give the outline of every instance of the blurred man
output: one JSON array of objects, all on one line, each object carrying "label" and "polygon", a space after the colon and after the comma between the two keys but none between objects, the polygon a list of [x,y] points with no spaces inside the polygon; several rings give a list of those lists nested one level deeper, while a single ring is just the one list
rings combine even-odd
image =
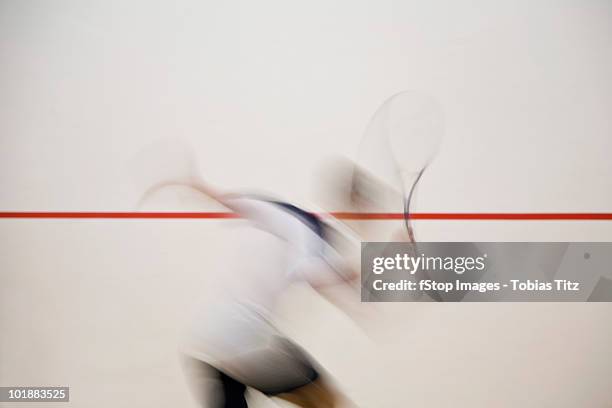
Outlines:
[{"label": "blurred man", "polygon": [[312,357],[277,330],[271,322],[276,304],[283,292],[294,282],[305,282],[320,291],[337,284],[348,285],[359,276],[347,263],[332,243],[342,239],[342,235],[318,217],[286,202],[258,196],[219,193],[200,180],[189,180],[183,183],[161,183],[148,192],[170,184],[187,185],[217,201],[243,218],[247,222],[232,231],[232,247],[235,252],[223,258],[220,269],[213,273],[238,277],[223,297],[199,310],[194,320],[184,352],[184,365],[191,387],[203,407],[247,407],[245,392],[250,387],[268,396],[281,398],[302,407],[336,407],[341,396],[332,386]]}]

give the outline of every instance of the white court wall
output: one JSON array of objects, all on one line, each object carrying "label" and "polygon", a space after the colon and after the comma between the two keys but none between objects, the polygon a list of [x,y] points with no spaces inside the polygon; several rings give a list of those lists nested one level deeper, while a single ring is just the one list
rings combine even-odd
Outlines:
[{"label": "white court wall", "polygon": [[423,180],[418,206],[433,211],[607,211],[611,204],[609,177],[612,173],[610,108],[612,104],[611,6],[607,1],[475,1],[467,5],[451,1],[415,2],[321,1],[293,4],[281,1],[249,2],[54,1],[3,1],[0,17],[0,46],[2,50],[0,109],[1,208],[9,210],[124,210],[134,205],[130,189],[121,189],[129,159],[144,146],[160,138],[183,139],[194,146],[203,175],[224,186],[264,188],[298,201],[308,200],[313,169],[322,157],[339,152],[353,157],[368,118],[385,98],[403,89],[422,89],[439,99],[446,113],[447,134],[440,155]]}]

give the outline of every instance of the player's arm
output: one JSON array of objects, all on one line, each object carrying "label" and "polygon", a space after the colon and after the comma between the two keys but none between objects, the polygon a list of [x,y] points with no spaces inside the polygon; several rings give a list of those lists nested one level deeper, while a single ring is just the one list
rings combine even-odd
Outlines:
[{"label": "player's arm", "polygon": [[181,186],[188,187],[218,202],[222,205],[233,211],[238,211],[234,204],[236,201],[231,199],[236,197],[236,195],[225,192],[211,185],[200,178],[189,177],[184,179],[167,180],[159,182],[148,188],[141,197],[139,204],[143,203],[147,199],[156,192],[166,187],[177,186]]}]

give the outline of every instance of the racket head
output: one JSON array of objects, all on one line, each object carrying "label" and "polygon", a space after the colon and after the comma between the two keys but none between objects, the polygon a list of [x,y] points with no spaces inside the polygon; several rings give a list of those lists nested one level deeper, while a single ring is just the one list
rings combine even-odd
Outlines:
[{"label": "racket head", "polygon": [[422,92],[412,91],[405,91],[394,95],[384,103],[375,116],[380,116],[383,123],[386,138],[393,156],[400,173],[409,174],[419,173],[428,166],[438,153],[444,131],[443,115],[440,104],[431,96]]},{"label": "racket head", "polygon": [[411,90],[397,93],[385,100],[373,115],[366,128],[360,145],[357,163],[382,183],[390,187],[392,194],[384,194],[377,197],[375,211],[403,213],[406,227],[411,238],[413,237],[409,221],[411,200],[415,192],[415,188],[423,173],[438,153],[444,133],[444,120],[441,105],[436,99],[424,92]]},{"label": "racket head", "polygon": [[[391,186],[404,196],[411,187],[410,183],[415,176],[428,166],[438,153],[444,131],[444,126],[441,106],[434,98],[427,94],[419,91],[404,91],[396,94],[387,99],[376,111],[369,122],[363,135],[358,154],[358,164],[383,182]],[[396,210],[401,208],[401,200],[396,206]]]}]

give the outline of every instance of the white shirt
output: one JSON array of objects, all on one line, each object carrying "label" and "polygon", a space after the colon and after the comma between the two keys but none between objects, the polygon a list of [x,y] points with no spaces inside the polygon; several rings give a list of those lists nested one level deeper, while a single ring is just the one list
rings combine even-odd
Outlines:
[{"label": "white shirt", "polygon": [[234,356],[268,345],[270,336],[279,334],[269,321],[276,303],[283,292],[294,282],[306,282],[314,286],[321,286],[342,281],[345,267],[339,254],[305,222],[292,212],[275,203],[245,196],[239,196],[227,200],[228,205],[248,221],[233,230],[231,241],[231,250],[220,265],[224,269],[215,272],[233,278],[221,301],[205,303],[197,313],[183,348],[186,353],[231,372],[231,361]]}]

